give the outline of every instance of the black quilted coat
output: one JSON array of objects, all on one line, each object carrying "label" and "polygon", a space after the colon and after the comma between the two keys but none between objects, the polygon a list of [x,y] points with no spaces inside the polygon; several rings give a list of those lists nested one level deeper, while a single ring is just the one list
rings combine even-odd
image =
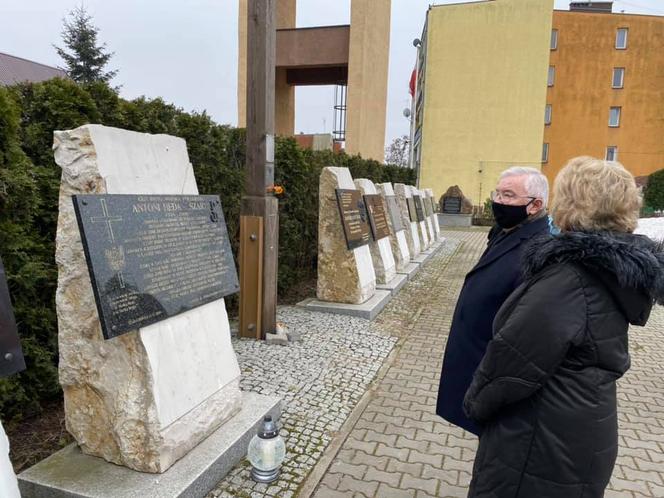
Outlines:
[{"label": "black quilted coat", "polygon": [[465,396],[464,409],[468,416],[483,425],[468,497],[505,498],[602,498],[615,464],[618,440],[616,382],[629,368],[628,326],[646,324],[654,302],[664,303],[664,248],[646,237],[627,234],[570,232],[559,236],[536,239],[524,252],[525,281],[505,302],[494,320],[494,336]]}]

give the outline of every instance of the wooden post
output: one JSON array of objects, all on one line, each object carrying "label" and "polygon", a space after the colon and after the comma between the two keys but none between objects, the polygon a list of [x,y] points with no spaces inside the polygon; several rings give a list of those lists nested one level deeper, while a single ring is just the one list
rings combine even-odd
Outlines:
[{"label": "wooden post", "polygon": [[[254,266],[255,272],[241,267],[241,275],[246,276],[241,282],[240,305],[240,337],[264,338],[266,333],[274,333],[276,328],[277,270],[278,250],[278,200],[268,190],[274,183],[274,149],[275,72],[276,54],[276,0],[249,0],[247,22],[247,110],[246,115],[247,127],[246,142],[247,146],[246,161],[245,195],[242,200],[241,221],[247,228],[250,224],[246,217],[262,218],[262,251],[257,251],[249,246],[256,243],[247,232],[240,242],[240,265]],[[257,274],[262,275],[262,279],[255,279]]]}]

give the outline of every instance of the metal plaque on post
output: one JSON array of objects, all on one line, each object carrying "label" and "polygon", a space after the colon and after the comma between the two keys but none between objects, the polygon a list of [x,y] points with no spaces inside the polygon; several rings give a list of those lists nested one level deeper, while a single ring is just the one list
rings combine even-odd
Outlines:
[{"label": "metal plaque on post", "polygon": [[367,207],[372,235],[375,241],[389,236],[390,234],[389,226],[387,218],[387,214],[384,207],[382,195],[378,194],[367,194],[363,196]]},{"label": "metal plaque on post", "polygon": [[219,197],[211,195],[75,195],[73,200],[104,338],[109,339],[138,328],[152,324],[239,291],[238,278]]},{"label": "metal plaque on post", "polygon": [[396,195],[392,195],[388,196],[385,196],[385,199],[390,217],[390,218],[394,232],[396,233],[404,229],[400,209],[398,204],[398,200]]},{"label": "metal plaque on post", "polygon": [[351,250],[369,243],[371,236],[367,210],[361,192],[354,189],[337,189],[335,190],[344,232],[348,249]]},{"label": "metal plaque on post", "polygon": [[425,220],[425,217],[424,208],[421,196],[417,195],[416,195],[414,196],[413,196],[415,207],[417,219],[417,221],[421,222]]},{"label": "metal plaque on post", "polygon": [[17,329],[4,268],[1,258],[0,260],[0,377],[4,377],[21,371],[26,368]]}]

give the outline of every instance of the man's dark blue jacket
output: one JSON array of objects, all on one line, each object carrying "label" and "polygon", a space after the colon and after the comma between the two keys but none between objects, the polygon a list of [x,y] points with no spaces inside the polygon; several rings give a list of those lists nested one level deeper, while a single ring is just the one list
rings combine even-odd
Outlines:
[{"label": "man's dark blue jacket", "polygon": [[481,434],[481,427],[464,415],[462,406],[464,397],[475,371],[484,355],[488,343],[492,337],[492,324],[499,309],[507,298],[522,282],[521,267],[521,255],[524,244],[528,239],[549,232],[548,221],[546,216],[525,224],[509,233],[493,230],[487,248],[477,264],[467,275],[456,306],[445,352],[438,395],[436,413],[448,421],[477,435]]}]

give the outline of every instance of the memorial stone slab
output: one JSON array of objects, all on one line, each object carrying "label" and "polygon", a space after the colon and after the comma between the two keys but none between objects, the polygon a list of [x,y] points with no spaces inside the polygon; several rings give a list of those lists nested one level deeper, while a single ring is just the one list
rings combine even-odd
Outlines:
[{"label": "memorial stone slab", "polygon": [[429,241],[428,232],[424,216],[423,208],[418,189],[413,186],[409,186],[410,194],[414,204],[416,213],[416,222],[417,234],[420,243],[421,251],[427,250],[429,246]]},{"label": "memorial stone slab", "polygon": [[356,189],[348,168],[326,167],[321,173],[319,186],[318,265],[317,296],[319,300],[324,301],[354,304],[362,304],[374,295],[376,288],[376,279],[370,249],[365,245],[349,249],[346,238],[336,190],[356,190],[354,195],[361,196],[361,192]]},{"label": "memorial stone slab", "polygon": [[415,212],[414,207],[410,210],[410,206],[412,203],[412,196],[410,192],[410,186],[400,183],[394,183],[394,190],[397,198],[402,216],[402,222],[406,228],[405,229],[406,238],[411,260],[417,257],[421,251],[417,226],[417,222],[412,220],[411,213]]},{"label": "memorial stone slab", "polygon": [[431,217],[430,204],[424,190],[419,190],[419,201],[422,206],[422,210],[424,215],[424,220],[427,232],[429,247],[433,244],[436,239],[436,236]]},{"label": "memorial stone slab", "polygon": [[336,189],[335,191],[340,215],[347,246],[349,250],[368,244],[371,239],[371,229],[369,223],[369,218],[365,202],[360,191],[353,189]]},{"label": "memorial stone slab", "polygon": [[471,201],[465,197],[459,186],[455,185],[450,187],[442,197],[440,203],[443,214],[472,214],[473,210],[473,206]]},{"label": "memorial stone slab", "polygon": [[431,214],[432,225],[434,229],[436,241],[441,239],[440,227],[437,210],[437,205],[434,194],[432,189],[428,188],[429,189],[425,189],[425,193],[429,202],[431,206],[432,216]]},{"label": "memorial stone slab", "polygon": [[401,211],[396,194],[395,194],[391,183],[384,183],[380,184],[376,184],[376,189],[380,192],[384,199],[388,210],[389,215],[387,218],[390,229],[390,243],[395,261],[397,272],[403,271],[410,261],[410,253],[408,247]]},{"label": "memorial stone slab", "polygon": [[16,324],[10,297],[3,263],[0,258],[0,377],[8,376],[21,371],[25,369],[25,364]]},{"label": "memorial stone slab", "polygon": [[418,222],[423,222],[426,218],[424,207],[421,196],[416,193],[413,197],[414,204],[416,212],[416,218]]},{"label": "memorial stone slab", "polygon": [[410,221],[415,223],[419,222],[415,201],[413,197],[411,196],[406,199],[409,216]]},{"label": "memorial stone slab", "polygon": [[103,333],[106,339],[149,325],[237,292],[239,283],[219,196],[74,195],[73,200]]},{"label": "memorial stone slab", "polygon": [[[385,200],[388,209],[391,226],[391,230],[396,233],[405,229],[402,219],[397,197],[396,195],[385,195]],[[386,184],[379,184],[377,187],[380,189]],[[391,184],[387,184],[390,186],[390,191],[393,191]],[[383,191],[387,191],[387,187],[383,187]]]},{"label": "memorial stone slab", "polygon": [[[377,240],[373,240],[369,245],[373,263],[377,284],[384,284],[393,279],[396,274],[396,265],[389,239],[385,237],[381,237]],[[374,183],[367,179],[355,179],[354,184],[361,191],[365,198],[369,197],[375,200],[382,205],[382,198],[378,195]],[[386,225],[387,221],[384,215],[384,207],[381,208],[383,215],[382,220]]]},{"label": "memorial stone slab", "polygon": [[[10,297],[3,262],[0,258],[0,377],[8,376],[19,372],[25,369],[25,364]],[[20,498],[18,485],[9,456],[9,442],[2,424],[0,422],[0,496],[4,498]]]},{"label": "memorial stone slab", "polygon": [[[241,409],[240,370],[231,342],[229,324],[224,299],[218,299],[107,341],[104,337],[72,200],[73,195],[93,194],[166,195],[197,195],[198,191],[184,140],[166,135],[150,135],[96,125],[86,125],[74,130],[55,132],[54,152],[56,163],[62,168],[56,248],[58,275],[56,306],[58,315],[59,373],[64,393],[66,426],[83,452],[141,472],[162,473]],[[130,255],[114,250],[102,254],[115,272],[121,272]],[[120,221],[98,220],[100,226],[116,233]],[[101,216],[115,217],[112,210]]]}]

